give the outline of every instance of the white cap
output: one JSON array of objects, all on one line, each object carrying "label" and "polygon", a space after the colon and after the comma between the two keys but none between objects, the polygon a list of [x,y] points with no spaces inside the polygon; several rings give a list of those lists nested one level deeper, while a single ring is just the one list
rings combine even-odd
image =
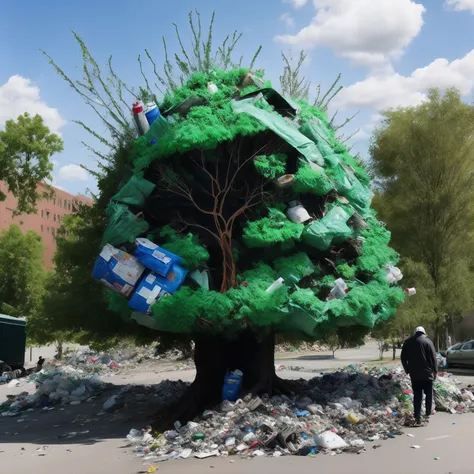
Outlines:
[{"label": "white cap", "polygon": [[420,326],[416,328],[414,332],[415,335],[417,333],[420,332],[424,334],[426,334],[426,332],[424,328],[425,327]]}]

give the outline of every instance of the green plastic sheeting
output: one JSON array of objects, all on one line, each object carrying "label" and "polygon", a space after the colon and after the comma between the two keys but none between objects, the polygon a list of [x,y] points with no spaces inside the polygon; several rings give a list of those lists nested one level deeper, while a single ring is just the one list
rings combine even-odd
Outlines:
[{"label": "green plastic sheeting", "polygon": [[151,193],[156,185],[146,180],[139,174],[132,176],[126,184],[120,189],[118,193],[113,196],[111,200],[125,204],[138,206],[142,207],[146,199]]},{"label": "green plastic sheeting", "polygon": [[259,108],[254,105],[254,99],[246,99],[232,102],[234,109],[237,113],[247,113],[263,124],[300,152],[309,162],[314,162],[320,166],[324,166],[324,160],[315,143],[310,140],[301,133],[298,130],[294,125],[275,112],[270,112]]},{"label": "green plastic sheeting", "polygon": [[129,243],[133,243],[138,236],[144,233],[148,230],[148,224],[146,221],[139,219],[130,211],[126,205],[111,202],[107,207],[106,213],[109,219],[108,225],[104,233],[103,238],[102,245],[108,243],[115,246],[129,242]]},{"label": "green plastic sheeting", "polygon": [[279,113],[283,115],[288,115],[295,116],[299,111],[299,106],[289,99],[282,96],[279,92],[272,88],[262,88],[264,89],[259,89],[250,93],[240,97],[239,100],[243,100],[247,99],[254,98],[260,94],[264,97],[271,106]]},{"label": "green plastic sheeting", "polygon": [[348,199],[353,206],[360,212],[363,217],[365,217],[367,212],[363,209],[369,208],[373,194],[369,188],[360,183],[360,182],[350,168],[340,163],[340,164],[331,171],[331,177],[337,192]]},{"label": "green plastic sheeting", "polygon": [[321,153],[325,163],[334,168],[340,162],[339,158],[328,142],[330,130],[324,125],[320,119],[316,118],[303,124],[300,129],[301,133],[315,143],[316,143]]},{"label": "green plastic sheeting", "polygon": [[332,242],[342,242],[352,235],[353,231],[350,227],[347,226],[347,222],[352,214],[350,208],[337,205],[335,205],[321,220],[315,221],[305,228],[303,235],[303,240],[309,245],[323,251],[328,249]]}]

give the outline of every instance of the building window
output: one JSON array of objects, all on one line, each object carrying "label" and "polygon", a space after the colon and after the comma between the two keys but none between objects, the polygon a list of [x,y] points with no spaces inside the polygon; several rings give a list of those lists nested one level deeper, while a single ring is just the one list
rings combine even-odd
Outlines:
[{"label": "building window", "polygon": [[41,210],[41,217],[44,218],[44,212],[45,211]]},{"label": "building window", "polygon": [[61,217],[59,214],[57,217],[59,224],[61,221]]},{"label": "building window", "polygon": [[54,214],[53,217],[53,221],[56,222],[56,214]]},{"label": "building window", "polygon": [[50,231],[50,227],[47,227],[47,233],[51,232]]},{"label": "building window", "polygon": [[56,232],[55,233],[56,229],[54,228],[52,228],[52,235],[55,236]]},{"label": "building window", "polygon": [[56,199],[54,196],[53,201],[53,205],[56,205]]},{"label": "building window", "polygon": [[72,202],[68,201],[68,210],[71,210],[71,203]]},{"label": "building window", "polygon": [[44,228],[42,224],[41,226],[41,232],[45,231],[44,230]]},{"label": "building window", "polygon": [[62,200],[63,199],[59,198],[59,207],[63,206],[62,205]]}]

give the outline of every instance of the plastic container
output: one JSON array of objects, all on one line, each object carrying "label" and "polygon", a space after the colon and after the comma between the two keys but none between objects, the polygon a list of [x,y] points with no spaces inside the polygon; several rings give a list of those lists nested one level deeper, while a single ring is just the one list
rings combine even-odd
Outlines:
[{"label": "plastic container", "polygon": [[242,381],[243,375],[241,371],[235,371],[230,374],[227,374],[224,379],[224,382],[222,398],[223,400],[236,401],[239,397]]},{"label": "plastic container", "polygon": [[160,111],[158,107],[155,103],[152,102],[147,104],[147,108],[145,114],[146,119],[149,125],[151,126],[153,122],[157,120],[160,115]]},{"label": "plastic container", "polygon": [[136,238],[136,244],[137,246],[134,255],[145,267],[161,275],[166,277],[170,271],[173,264],[180,263],[184,260],[180,257],[162,248],[145,238]]},{"label": "plastic container", "polygon": [[129,307],[141,313],[148,313],[152,305],[158,300],[168,294],[162,287],[157,280],[157,276],[149,272],[141,281],[129,301]]},{"label": "plastic container", "polygon": [[344,297],[349,290],[348,286],[342,278],[338,278],[335,282],[334,286],[332,289],[330,293],[330,299],[336,298],[339,299],[344,298]]},{"label": "plastic container", "polygon": [[106,244],[96,261],[93,271],[92,276],[101,282],[110,289],[126,296],[130,296],[143,273],[145,268],[136,258],[120,250],[115,248],[111,244]]},{"label": "plastic container", "polygon": [[132,110],[134,119],[136,124],[139,135],[142,136],[148,131],[150,127],[144,112],[144,106],[141,100],[137,100],[132,106]]},{"label": "plastic container", "polygon": [[289,203],[289,205],[286,214],[289,220],[296,223],[304,223],[310,221],[311,217],[307,210],[297,201],[293,201]]},{"label": "plastic container", "polygon": [[412,296],[416,295],[416,288],[407,288],[405,291],[406,293],[409,297]]},{"label": "plastic container", "polygon": [[278,178],[276,181],[277,184],[280,189],[285,189],[289,188],[293,185],[294,181],[294,175],[292,174],[287,174]]}]

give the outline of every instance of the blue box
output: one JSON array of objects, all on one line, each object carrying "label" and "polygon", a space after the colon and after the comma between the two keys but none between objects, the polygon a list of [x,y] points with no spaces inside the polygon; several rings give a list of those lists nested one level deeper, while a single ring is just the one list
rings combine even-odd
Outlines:
[{"label": "blue box", "polygon": [[184,260],[182,258],[160,247],[149,240],[144,238],[137,238],[136,241],[137,247],[134,253],[134,255],[144,266],[162,276],[166,277],[174,264],[180,263]]},{"label": "blue box", "polygon": [[101,282],[110,289],[129,297],[133,291],[138,281],[146,268],[134,257],[116,248],[109,244],[106,244],[96,261],[93,271],[92,276]]},{"label": "blue box", "polygon": [[151,306],[161,298],[169,294],[166,290],[164,290],[159,281],[157,276],[149,271],[141,281],[129,301],[129,307],[136,311],[143,313],[149,313]]}]

